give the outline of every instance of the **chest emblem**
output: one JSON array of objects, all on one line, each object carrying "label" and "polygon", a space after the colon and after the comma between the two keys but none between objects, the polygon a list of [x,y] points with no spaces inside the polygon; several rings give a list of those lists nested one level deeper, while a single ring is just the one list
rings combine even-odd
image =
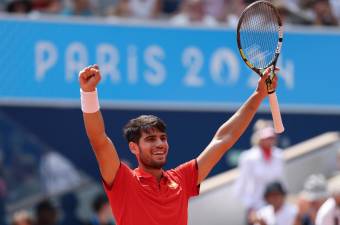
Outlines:
[{"label": "chest emblem", "polygon": [[179,186],[178,185],[177,183],[173,181],[169,181],[168,186],[170,189],[175,189]]}]

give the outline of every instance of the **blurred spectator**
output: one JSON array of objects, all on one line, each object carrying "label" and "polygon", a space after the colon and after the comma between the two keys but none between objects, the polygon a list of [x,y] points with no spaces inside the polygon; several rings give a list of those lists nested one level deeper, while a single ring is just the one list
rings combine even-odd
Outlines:
[{"label": "blurred spectator", "polygon": [[316,219],[316,225],[339,225],[340,223],[340,176],[337,176],[329,180],[328,186],[328,190],[331,196],[320,208],[317,214]]},{"label": "blurred spectator", "polygon": [[37,11],[42,13],[51,14],[59,14],[61,11],[63,6],[62,1],[63,0],[33,0],[32,3],[32,7],[34,11]]},{"label": "blurred spectator", "polygon": [[283,1],[279,0],[274,0],[276,1],[273,1],[274,6],[278,9],[280,16],[284,25],[290,24],[292,23],[291,18],[291,14],[289,9],[285,3]]},{"label": "blurred spectator", "polygon": [[116,4],[112,7],[110,7],[109,11],[107,14],[111,16],[126,17],[138,19],[152,19],[159,18],[159,17],[161,13],[161,0],[118,0],[117,4]]},{"label": "blurred spectator", "polygon": [[75,194],[76,193],[70,192],[67,193],[61,196],[61,206],[63,210],[63,216],[61,224],[64,225],[80,225],[84,224],[78,217],[76,212],[78,208],[78,200]]},{"label": "blurred spectator", "polygon": [[35,211],[36,225],[54,225],[58,224],[58,213],[57,209],[53,204],[53,203],[48,200],[41,200],[43,201],[39,202],[35,208]]},{"label": "blurred spectator", "polygon": [[315,25],[321,25],[334,26],[338,25],[338,22],[336,18],[333,13],[329,0],[301,0],[302,2],[302,6],[307,9],[311,9],[314,14],[315,17],[313,23]]},{"label": "blurred spectator", "polygon": [[31,1],[27,0],[13,0],[8,3],[6,7],[6,11],[10,13],[26,14],[32,11],[32,5]]},{"label": "blurred spectator", "polygon": [[325,178],[322,174],[311,174],[307,179],[304,184],[304,188],[300,195],[298,200],[299,212],[299,219],[301,225],[315,225],[316,215],[320,207],[325,201],[328,197],[327,186],[327,182]]},{"label": "blurred spectator", "polygon": [[131,12],[129,6],[129,0],[118,0],[116,4],[114,6],[108,7],[108,8],[105,13],[106,15],[111,17],[114,16],[125,18],[127,18],[131,16]]},{"label": "blurred spectator", "polygon": [[79,173],[71,162],[66,158],[57,152],[48,148],[44,154],[42,155],[40,164],[39,168],[40,174],[43,190],[45,190],[47,194],[52,195],[57,194],[61,192],[67,191],[80,185],[82,180]]},{"label": "blurred spectator", "polygon": [[216,20],[220,22],[225,22],[226,18],[226,7],[227,9],[226,1],[224,0],[204,0],[204,8],[206,13],[211,16]]},{"label": "blurred spectator", "polygon": [[294,11],[295,12],[299,11],[300,9],[299,5],[300,1],[301,0],[282,0],[282,3],[285,4],[286,4],[287,8],[288,8]]},{"label": "blurred spectator", "polygon": [[234,27],[236,28],[239,18],[240,17],[242,12],[247,5],[248,4],[246,1],[242,0],[226,0],[226,4],[225,2],[226,8],[225,7],[226,13],[226,21],[229,26]]},{"label": "blurred spectator", "polygon": [[247,7],[250,3],[251,4],[254,3],[256,0],[243,0],[243,1]]},{"label": "blurred spectator", "polygon": [[286,202],[286,191],[280,182],[273,182],[268,184],[266,188],[264,193],[264,197],[268,205],[263,207],[254,213],[250,216],[250,224],[259,225],[297,225],[297,208],[293,205]]},{"label": "blurred spectator", "polygon": [[171,15],[177,12],[179,9],[180,4],[181,0],[163,0],[162,3],[162,13],[166,14],[167,15]]},{"label": "blurred spectator", "polygon": [[161,0],[129,0],[129,9],[131,13],[131,17],[136,18],[145,19],[149,19],[158,18],[161,12]]},{"label": "blurred spectator", "polygon": [[31,1],[32,3],[32,7],[33,9],[38,11],[42,11],[49,6],[50,2],[50,0],[33,0]]},{"label": "blurred spectator", "polygon": [[284,26],[296,24],[302,24],[304,25],[311,24],[311,22],[310,18],[307,13],[303,11],[299,8],[298,3],[296,0],[273,0],[273,2],[272,2],[274,5],[278,10]]},{"label": "blurred spectator", "polygon": [[72,0],[70,6],[66,7],[61,13],[64,15],[77,16],[91,16],[95,14],[94,11],[93,6],[92,6],[90,1],[88,0]]},{"label": "blurred spectator", "polygon": [[251,149],[241,153],[239,160],[239,167],[240,173],[235,183],[235,189],[237,197],[240,199],[246,208],[248,215],[264,206],[265,202],[263,198],[265,189],[268,184],[275,181],[279,181],[285,184],[284,173],[284,161],[281,149],[275,146],[277,138],[272,126],[272,122],[267,120],[258,120],[254,126],[254,131],[251,140],[253,146]]},{"label": "blurred spectator", "polygon": [[34,224],[32,216],[26,211],[19,211],[15,213],[14,214],[11,219],[11,225],[32,225]]},{"label": "blurred spectator", "polygon": [[195,23],[201,24],[204,25],[213,26],[218,24],[217,20],[213,17],[205,12],[204,4],[203,0],[184,0],[181,5],[179,14],[176,15],[170,19],[171,22],[176,25],[189,25]]},{"label": "blurred spectator", "polygon": [[94,214],[90,220],[87,224],[88,225],[114,225],[113,218],[110,205],[107,198],[104,194],[100,194],[96,196],[92,204],[92,207]]},{"label": "blurred spectator", "polygon": [[5,1],[4,0],[0,0],[0,11],[5,11]]},{"label": "blurred spectator", "polygon": [[340,1],[338,0],[330,0],[331,7],[336,18],[337,18],[339,24],[340,18]]},{"label": "blurred spectator", "polygon": [[[95,9],[96,13],[97,14],[101,16],[107,16],[109,11],[110,12],[112,11],[113,6],[117,5],[119,0],[90,0],[91,2],[91,3]],[[63,0],[65,1],[67,0]]]}]

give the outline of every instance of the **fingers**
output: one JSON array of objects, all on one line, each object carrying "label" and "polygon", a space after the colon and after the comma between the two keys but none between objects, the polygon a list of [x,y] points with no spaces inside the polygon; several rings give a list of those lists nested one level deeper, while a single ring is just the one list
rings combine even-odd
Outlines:
[{"label": "fingers", "polygon": [[269,67],[262,72],[262,76],[268,77],[269,76],[273,74],[274,72],[274,75],[281,70],[279,69],[281,68],[275,67],[274,71],[271,70],[273,70],[273,66],[272,66],[270,67]]},{"label": "fingers", "polygon": [[276,91],[278,78],[277,76],[273,76],[275,77],[271,78],[271,87],[274,91],[275,89]]},{"label": "fingers", "polygon": [[276,74],[280,69],[277,67],[276,66],[274,70],[274,67],[272,66],[268,68],[261,72],[261,77],[258,90],[261,90],[269,94],[275,92],[277,86],[277,82],[278,78],[277,78]]},{"label": "fingers", "polygon": [[92,65],[90,66],[89,66],[80,71],[79,76],[81,76],[81,77],[86,79],[90,77],[91,76],[95,75],[99,72],[99,68],[98,65]]},{"label": "fingers", "polygon": [[95,77],[96,80],[100,79],[100,73],[98,65],[95,64],[87,67],[80,71],[79,76],[80,83],[81,82],[85,82],[89,80],[93,77]]},{"label": "fingers", "polygon": [[98,65],[94,64],[96,65],[92,65],[85,68],[79,72],[79,79],[80,85],[83,90],[94,90],[99,82],[101,78],[100,71]]}]

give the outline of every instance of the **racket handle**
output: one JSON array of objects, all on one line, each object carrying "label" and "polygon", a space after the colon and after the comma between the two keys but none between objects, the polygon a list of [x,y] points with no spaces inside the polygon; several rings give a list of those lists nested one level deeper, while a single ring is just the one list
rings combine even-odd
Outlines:
[{"label": "racket handle", "polygon": [[274,126],[274,129],[276,133],[281,133],[284,131],[284,127],[282,122],[281,115],[277,98],[276,94],[275,92],[268,95],[269,99],[270,107],[271,109]]}]

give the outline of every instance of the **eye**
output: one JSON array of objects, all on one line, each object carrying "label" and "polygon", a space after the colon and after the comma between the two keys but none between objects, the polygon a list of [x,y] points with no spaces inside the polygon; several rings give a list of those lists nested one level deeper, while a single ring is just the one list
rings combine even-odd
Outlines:
[{"label": "eye", "polygon": [[150,136],[145,139],[145,140],[149,142],[152,142],[156,140],[156,137],[154,136]]},{"label": "eye", "polygon": [[166,141],[167,140],[167,136],[165,135],[164,135],[159,138],[163,141]]}]

